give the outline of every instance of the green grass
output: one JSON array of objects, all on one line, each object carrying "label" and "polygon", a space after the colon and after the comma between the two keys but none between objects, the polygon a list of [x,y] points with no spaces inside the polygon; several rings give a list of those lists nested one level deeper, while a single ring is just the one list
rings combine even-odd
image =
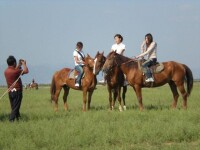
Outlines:
[{"label": "green grass", "polygon": [[[136,149],[147,150],[162,149],[189,150],[200,149],[200,84],[195,83],[191,96],[188,101],[188,110],[184,111],[181,107],[182,101],[181,96],[179,99],[178,108],[174,110],[170,109],[170,106],[172,102],[172,95],[168,86],[164,86],[160,88],[150,89],[143,89],[143,101],[145,108],[143,112],[139,111],[135,94],[131,88],[128,89],[127,96],[127,111],[119,112],[117,103],[114,111],[108,111],[108,94],[105,86],[98,86],[94,93],[91,105],[92,107],[91,111],[84,113],[82,111],[82,92],[71,90],[68,100],[69,107],[69,111],[65,112],[63,108],[62,96],[59,100],[59,110],[56,114],[53,110],[53,106],[50,102],[50,96],[48,87],[41,88],[37,91],[33,90],[24,90],[24,96],[21,110],[22,118],[19,122],[11,123],[8,120],[8,116],[10,112],[10,107],[7,95],[0,102],[0,149],[30,150],[41,149],[45,150],[48,149],[70,150],[85,149],[90,150],[101,149],[112,149],[116,150],[121,149]],[[0,95],[6,90],[4,89],[0,89]]]}]

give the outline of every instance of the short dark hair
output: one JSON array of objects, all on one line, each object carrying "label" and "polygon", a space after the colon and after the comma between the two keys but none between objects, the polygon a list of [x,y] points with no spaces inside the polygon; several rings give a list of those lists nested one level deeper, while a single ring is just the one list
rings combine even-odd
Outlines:
[{"label": "short dark hair", "polygon": [[153,37],[151,33],[149,33],[145,35],[145,39],[147,37],[150,43],[154,42],[153,41]]},{"label": "short dark hair", "polygon": [[10,55],[12,56],[10,56],[7,58],[7,62],[8,66],[14,66],[12,65],[16,64],[16,60],[14,56]]},{"label": "short dark hair", "polygon": [[77,42],[76,46],[79,48],[82,48],[83,47],[83,43],[81,42]]},{"label": "short dark hair", "polygon": [[122,35],[118,34],[117,33],[114,37],[114,38],[117,37],[121,39],[121,43],[123,40],[123,39]]}]

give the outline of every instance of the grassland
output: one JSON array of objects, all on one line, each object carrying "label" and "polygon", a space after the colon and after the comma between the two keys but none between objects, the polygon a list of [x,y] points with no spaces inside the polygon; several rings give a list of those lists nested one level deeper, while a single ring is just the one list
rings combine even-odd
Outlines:
[{"label": "grassland", "polygon": [[[195,83],[192,94],[188,101],[188,110],[184,111],[181,107],[182,99],[179,99],[178,108],[173,110],[169,107],[172,101],[172,95],[168,86],[164,86],[160,88],[152,89],[143,89],[143,102],[145,106],[145,110],[141,113],[138,108],[138,103],[131,87],[129,88],[127,94],[127,110],[119,113],[117,105],[114,111],[108,111],[108,94],[105,86],[98,86],[96,91],[94,93],[92,101],[92,110],[85,113],[81,112],[82,104],[82,93],[77,91],[71,90],[68,100],[69,107],[69,111],[65,112],[63,106],[62,97],[60,97],[59,104],[59,110],[56,114],[53,110],[53,106],[50,102],[49,86],[41,88],[37,91],[33,90],[25,90],[21,110],[22,116],[22,120],[11,124],[8,120],[10,109],[8,98],[6,95],[0,102],[0,149],[7,150],[13,149],[18,150],[33,150],[37,149],[50,150],[56,149],[63,150],[74,150],[85,149],[89,150],[108,149],[112,149],[116,150],[125,149],[158,150],[156,149],[195,150],[200,149],[200,84]],[[0,94],[1,94],[6,90],[1,87]]]}]

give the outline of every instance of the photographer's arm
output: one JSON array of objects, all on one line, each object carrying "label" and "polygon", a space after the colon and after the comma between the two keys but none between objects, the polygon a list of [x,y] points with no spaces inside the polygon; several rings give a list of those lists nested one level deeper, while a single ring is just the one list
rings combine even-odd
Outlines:
[{"label": "photographer's arm", "polygon": [[28,66],[27,68],[26,61],[25,60],[21,62],[23,67],[23,74],[25,74],[29,73]]}]

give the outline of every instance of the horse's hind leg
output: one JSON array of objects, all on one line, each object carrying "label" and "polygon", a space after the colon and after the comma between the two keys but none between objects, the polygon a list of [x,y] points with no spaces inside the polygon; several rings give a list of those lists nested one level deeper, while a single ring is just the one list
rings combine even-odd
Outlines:
[{"label": "horse's hind leg", "polygon": [[54,111],[57,112],[58,110],[58,100],[61,89],[61,87],[57,88],[56,89],[56,90],[54,98],[54,105],[55,103],[54,107]]},{"label": "horse's hind leg", "polygon": [[169,84],[171,90],[173,94],[173,96],[174,100],[173,98],[172,108],[176,108],[178,99],[179,98],[179,94],[178,93],[176,84],[172,81],[170,81]]},{"label": "horse's hind leg", "polygon": [[143,109],[142,97],[142,93],[141,86],[139,85],[135,85],[133,89],[135,90],[137,98],[139,103],[139,108],[141,112]]},{"label": "horse's hind leg", "polygon": [[65,111],[68,110],[67,98],[69,93],[69,90],[70,88],[66,86],[63,87],[64,91],[63,99],[64,105],[64,109]]},{"label": "horse's hind leg", "polygon": [[126,98],[127,86],[123,86],[122,98],[123,100],[123,106],[124,110],[126,110],[126,106],[125,99]]},{"label": "horse's hind leg", "polygon": [[181,84],[177,86],[182,95],[183,99],[183,108],[186,109],[187,109],[187,97],[188,95],[184,87],[184,83],[181,83]]}]

